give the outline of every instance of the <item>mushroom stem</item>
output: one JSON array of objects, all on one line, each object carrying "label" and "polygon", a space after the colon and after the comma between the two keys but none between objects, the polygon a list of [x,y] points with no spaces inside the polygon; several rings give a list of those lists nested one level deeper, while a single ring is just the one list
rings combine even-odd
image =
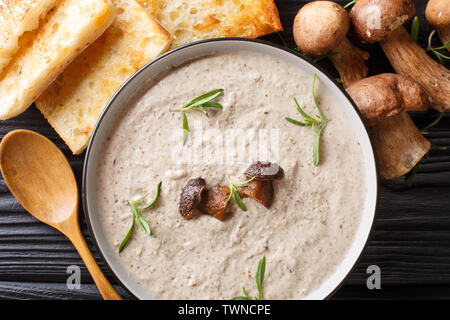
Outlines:
[{"label": "mushroom stem", "polygon": [[341,77],[344,89],[348,87],[352,84],[366,77],[368,73],[368,69],[364,62],[364,61],[369,59],[369,53],[365,51],[360,49],[352,44],[346,37],[342,41],[335,50],[339,54],[332,55],[329,57],[335,67],[339,73]]},{"label": "mushroom stem", "polygon": [[441,112],[450,111],[450,71],[430,57],[423,48],[418,45],[402,25],[389,34],[385,40],[381,41],[382,48],[395,71],[399,74],[411,78],[417,82],[423,87],[430,98],[432,107]]},{"label": "mushroom stem", "polygon": [[381,175],[387,179],[395,178],[403,175],[409,172],[427,153],[431,146],[430,142],[425,139],[405,110],[397,115],[388,117],[371,128],[372,132],[372,136],[375,146],[377,152],[379,167]]}]

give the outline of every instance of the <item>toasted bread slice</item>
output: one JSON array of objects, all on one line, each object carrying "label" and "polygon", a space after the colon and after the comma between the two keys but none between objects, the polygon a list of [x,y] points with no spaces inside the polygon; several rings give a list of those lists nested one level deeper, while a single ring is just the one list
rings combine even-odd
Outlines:
[{"label": "toasted bread slice", "polygon": [[17,51],[18,49],[18,39],[24,32],[34,30],[39,26],[39,22],[50,10],[54,8],[59,1],[57,0],[9,0],[7,1],[0,1],[0,72],[4,69]]},{"label": "toasted bread slice", "polygon": [[152,14],[174,37],[172,48],[197,40],[219,37],[240,37],[255,38],[267,34],[282,30],[282,27],[274,0],[138,0],[139,3],[147,8]]},{"label": "toasted bread slice", "polygon": [[0,74],[0,119],[7,119],[22,113],[70,63],[81,51],[98,38],[111,23],[114,17],[114,9],[109,0],[63,0],[50,13],[43,18],[38,29],[24,33],[19,40],[19,50],[8,65]]},{"label": "toasted bread slice", "polygon": [[118,15],[109,29],[95,42],[81,54],[41,96],[36,102],[38,108],[70,148],[74,154],[81,153],[87,146],[92,130],[102,111],[115,92],[124,82],[140,68],[166,50],[170,45],[170,34],[143,8],[134,0],[113,0],[113,4],[118,8]]}]

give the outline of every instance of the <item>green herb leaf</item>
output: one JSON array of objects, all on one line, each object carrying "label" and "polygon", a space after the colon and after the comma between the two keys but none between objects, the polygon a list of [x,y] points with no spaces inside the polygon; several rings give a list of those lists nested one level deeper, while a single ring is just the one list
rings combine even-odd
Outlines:
[{"label": "green herb leaf", "polygon": [[315,135],[313,146],[313,161],[315,166],[318,166],[320,161],[320,146],[321,136],[322,132],[325,127],[327,123],[326,122],[322,122],[319,126],[318,130],[317,128],[316,130],[314,127]]},{"label": "green herb leaf", "polygon": [[259,293],[258,300],[263,300],[263,292],[262,287],[264,279],[266,263],[265,256],[263,256],[263,257],[259,262],[257,271],[256,276],[256,280],[257,288]]},{"label": "green herb leaf", "polygon": [[304,127],[311,125],[310,123],[306,123],[298,121],[288,117],[286,117],[285,120],[295,125],[301,126]]},{"label": "green herb leaf", "polygon": [[201,95],[196,98],[192,100],[181,108],[182,109],[191,109],[195,107],[200,106],[217,98],[223,94],[224,93],[224,89],[216,89]]},{"label": "green herb leaf", "polygon": [[[259,261],[255,279],[258,291],[258,297],[255,297],[255,300],[263,300],[263,284],[266,266],[266,260],[264,255]],[[244,286],[242,289],[244,294],[243,296],[238,296],[231,299],[232,300],[253,300],[249,295],[246,290]]]},{"label": "green herb leaf", "polygon": [[434,144],[432,144],[430,150],[433,150],[444,151],[448,149],[446,146],[442,146]]},{"label": "green herb leaf", "polygon": [[138,200],[129,201],[130,208],[132,213],[132,223],[128,232],[125,237],[122,241],[119,247],[119,254],[123,250],[131,237],[133,230],[134,230],[135,220],[137,220],[141,229],[145,231],[149,235],[153,237],[155,236],[149,225],[149,219],[142,216],[141,211],[145,210],[153,206],[159,198],[161,189],[162,181],[158,183],[156,190],[156,194],[154,198],[150,203],[145,206],[141,208],[138,207],[139,203],[143,201],[148,195],[145,195],[137,199]]},{"label": "green herb leaf", "polygon": [[354,5],[358,0],[354,0],[348,3],[344,6],[345,9],[349,7],[350,6]]},{"label": "green herb leaf", "polygon": [[189,132],[189,127],[187,117],[185,113],[183,111],[182,115],[183,123],[183,138],[182,142],[184,146],[186,142]]},{"label": "green herb leaf", "polygon": [[442,119],[444,115],[443,111],[442,113],[438,114],[440,115],[428,125],[421,130],[421,131],[423,134],[427,134],[428,129],[429,129],[437,125]]},{"label": "green herb leaf", "polygon": [[122,241],[119,247],[119,253],[121,253],[123,249],[124,249],[130,238],[134,229],[135,219],[133,213],[132,218],[132,222],[129,230],[125,237]]},{"label": "green herb leaf", "polygon": [[208,118],[209,115],[205,108],[212,108],[223,109],[223,106],[219,103],[212,101],[224,93],[224,89],[216,89],[201,95],[191,101],[180,108],[176,110],[182,112],[183,124],[183,137],[182,142],[185,146],[189,132],[189,127],[187,117],[185,111],[190,110],[198,110],[205,114]]},{"label": "green herb leaf", "polygon": [[315,89],[316,75],[315,73],[313,79],[312,92],[313,100],[316,108],[319,114],[319,119],[316,119],[306,113],[301,107],[296,98],[294,98],[295,103],[297,107],[297,111],[307,120],[304,122],[298,121],[291,118],[286,117],[285,120],[295,125],[306,127],[311,126],[314,132],[313,153],[313,162],[315,166],[318,166],[320,162],[320,149],[321,137],[322,133],[328,122],[321,109],[318,104],[317,99],[315,95]]},{"label": "green herb leaf", "polygon": [[419,25],[419,20],[417,16],[416,15],[412,22],[411,29],[411,36],[416,42],[418,41]]},{"label": "green herb leaf", "polygon": [[297,107],[297,111],[307,120],[307,125],[311,125],[311,124],[316,122],[320,122],[320,121],[315,119],[307,114],[301,107],[296,98],[294,96],[294,101]]},{"label": "green herb leaf", "polygon": [[208,101],[210,102],[206,102],[203,106],[203,108],[212,108],[223,109],[223,106],[219,103],[212,101]]},{"label": "green herb leaf", "polygon": [[236,202],[239,208],[245,212],[246,210],[247,212],[247,208],[243,202],[241,197],[240,197],[239,193],[235,188],[232,192]]},{"label": "green herb leaf", "polygon": [[407,183],[408,187],[411,187],[412,185],[413,178],[414,178],[417,173],[418,170],[420,165],[420,162],[416,164],[411,171],[408,176]]},{"label": "green herb leaf", "polygon": [[444,59],[446,60],[450,60],[450,56],[445,55],[439,52],[438,50],[445,49],[449,47],[450,47],[450,41],[439,47],[434,48],[433,46],[432,48],[432,39],[434,35],[436,32],[436,30],[433,30],[430,34],[428,38],[428,44],[427,51],[430,51],[434,53],[438,60],[441,64],[444,64]]},{"label": "green herb leaf", "polygon": [[255,179],[255,176],[250,179],[246,181],[237,183],[233,182],[227,177],[227,179],[229,182],[230,194],[226,202],[227,203],[234,197],[235,200],[239,208],[244,211],[247,211],[247,208],[244,203],[240,195],[239,194],[238,189],[247,187],[249,183]]},{"label": "green herb leaf", "polygon": [[158,199],[159,198],[162,184],[162,181],[160,181],[157,186],[156,190],[156,194],[153,200],[147,205],[141,208],[141,210],[145,210],[151,207],[155,204]]},{"label": "green herb leaf", "polygon": [[319,113],[321,120],[325,120],[326,122],[326,119],[320,108],[318,103],[317,100],[315,93],[315,87],[316,79],[317,77],[315,73],[313,79],[312,91],[312,95],[314,103]]},{"label": "green herb leaf", "polygon": [[329,58],[331,56],[339,54],[339,52],[333,51],[330,52],[322,56],[317,57],[314,59],[313,60],[314,63],[317,63],[324,59]]},{"label": "green herb leaf", "polygon": [[243,296],[239,296],[237,297],[232,298],[229,300],[235,300],[233,301],[242,300],[252,300],[251,298]]}]

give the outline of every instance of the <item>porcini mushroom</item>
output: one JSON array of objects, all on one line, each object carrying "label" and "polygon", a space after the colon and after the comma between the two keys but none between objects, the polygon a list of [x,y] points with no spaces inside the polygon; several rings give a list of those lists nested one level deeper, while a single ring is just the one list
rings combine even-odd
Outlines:
[{"label": "porcini mushroom", "polygon": [[270,208],[273,202],[274,196],[274,190],[272,181],[270,180],[262,181],[254,180],[249,182],[247,186],[243,188],[238,190],[239,194],[243,197],[250,197],[254,199],[260,203],[267,208]]},{"label": "porcini mushroom", "polygon": [[350,19],[346,10],[338,4],[330,1],[314,1],[305,5],[300,9],[295,18],[293,31],[296,44],[301,51],[312,56],[322,56],[334,51],[339,53],[337,54],[328,56],[341,76],[344,88],[361,79],[367,76],[368,69],[363,60],[369,59],[369,54],[353,45],[346,37],[346,35],[350,27]]},{"label": "porcini mushroom", "polygon": [[397,73],[414,80],[420,84],[430,98],[432,107],[442,112],[450,110],[450,71],[430,57],[412,38],[402,24],[411,18],[415,12],[415,7],[412,0],[400,0],[396,1],[388,0],[359,0],[352,8],[350,14],[352,21],[354,33],[361,41],[371,43],[379,41],[384,51],[392,66]]},{"label": "porcini mushroom", "polygon": [[197,208],[202,198],[202,194],[206,187],[206,181],[202,178],[194,178],[196,179],[191,179],[187,182],[182,191],[180,197],[179,210],[182,216],[186,219],[190,219],[192,216],[193,210]]},{"label": "porcini mushroom", "polygon": [[218,185],[209,190],[205,190],[200,203],[199,202],[198,209],[201,211],[210,215],[218,220],[223,221],[226,211],[230,204],[228,200],[231,191],[229,187],[223,186]]},{"label": "porcini mushroom", "polygon": [[416,83],[402,76],[394,74],[381,74],[360,80],[349,87],[347,91],[358,107],[371,129],[372,136],[377,154],[380,172],[383,177],[390,179],[401,176],[409,172],[427,153],[432,145],[425,139],[407,113],[405,108],[420,110],[426,108],[429,102],[423,88]]},{"label": "porcini mushroom", "polygon": [[[434,27],[435,27],[440,37],[443,44],[449,43],[450,39],[450,2],[447,0],[429,0],[426,9],[425,14],[428,22]],[[450,51],[450,46],[446,49]]]},{"label": "porcini mushroom", "polygon": [[251,178],[255,177],[255,180],[264,181],[281,179],[284,175],[284,171],[278,164],[269,162],[264,162],[258,161],[247,168],[247,170],[243,173],[247,176]]}]

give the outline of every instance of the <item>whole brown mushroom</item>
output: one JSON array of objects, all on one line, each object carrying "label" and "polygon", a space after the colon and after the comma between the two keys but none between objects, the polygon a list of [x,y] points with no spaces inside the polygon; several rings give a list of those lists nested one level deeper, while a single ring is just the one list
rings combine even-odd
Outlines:
[{"label": "whole brown mushroom", "polygon": [[401,176],[409,172],[428,152],[431,146],[430,142],[425,139],[407,113],[405,108],[419,110],[426,108],[429,103],[426,93],[420,85],[413,81],[397,74],[381,74],[360,80],[349,87],[347,91],[358,107],[371,129],[372,136],[377,154],[380,172],[383,177],[390,179]]},{"label": "whole brown mushroom", "polygon": [[305,5],[300,9],[295,18],[293,31],[296,44],[301,51],[311,56],[322,56],[334,51],[339,53],[328,56],[340,74],[344,88],[365,77],[369,71],[363,60],[369,59],[369,54],[353,45],[346,37],[346,35],[350,27],[350,18],[346,10],[338,4],[330,1],[314,1]]},{"label": "whole brown mushroom", "polygon": [[[435,27],[440,37],[443,44],[449,43],[450,39],[450,0],[430,0],[427,5],[425,14],[428,22],[434,27]],[[450,52],[450,46],[446,49]]]},{"label": "whole brown mushroom", "polygon": [[411,18],[415,12],[415,7],[412,0],[359,0],[351,10],[350,15],[352,19],[354,33],[363,42],[367,42],[371,43],[379,41],[386,55],[395,71],[399,74],[414,80],[420,84],[426,92],[430,99],[432,107],[442,112],[450,110],[450,71],[430,57],[412,38],[402,24]]}]

